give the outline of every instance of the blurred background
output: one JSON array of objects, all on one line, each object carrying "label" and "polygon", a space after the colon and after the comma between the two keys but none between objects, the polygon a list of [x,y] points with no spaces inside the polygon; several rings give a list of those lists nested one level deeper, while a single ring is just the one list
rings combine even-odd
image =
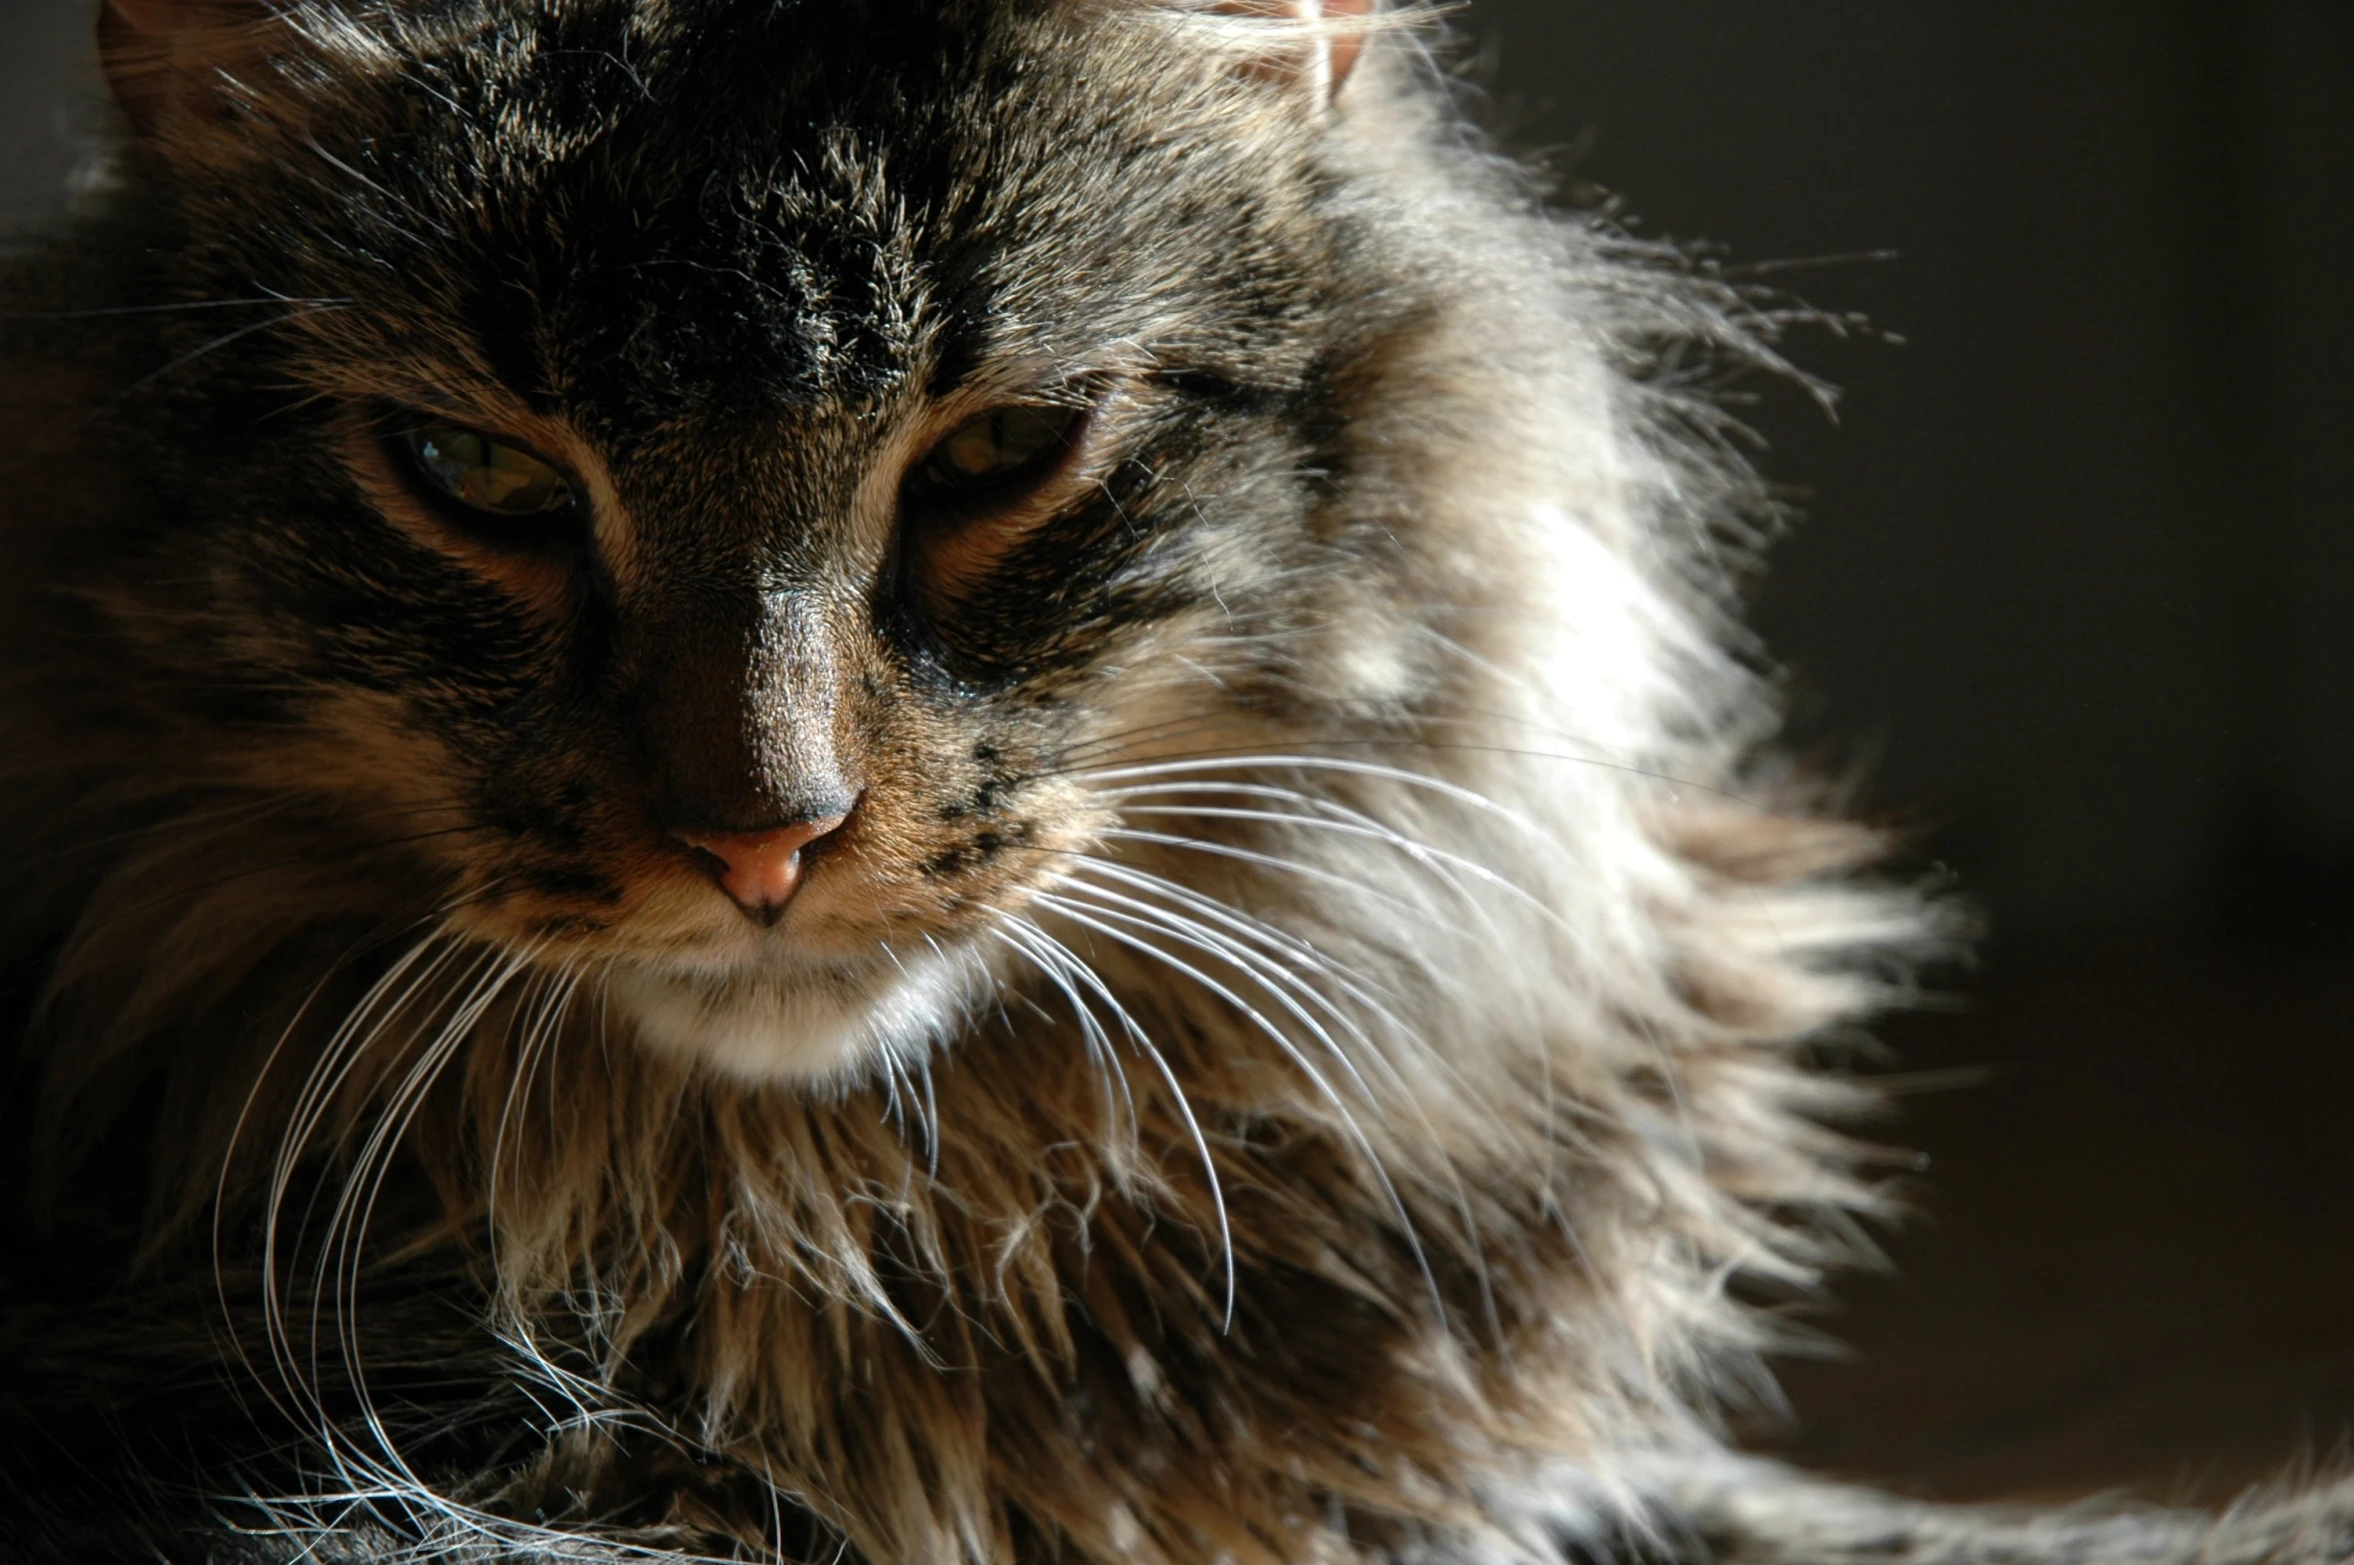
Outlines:
[{"label": "blurred background", "polygon": [[[1927,1153],[1885,1276],[1850,1277],[1802,1319],[1843,1354],[1790,1366],[1791,1408],[1749,1420],[1753,1441],[1807,1462],[1954,1497],[2128,1487],[2155,1499],[2217,1499],[2304,1456],[2328,1459],[2354,1428],[2354,4],[2315,0],[1471,0],[1454,20],[1480,112],[1506,147],[1545,160],[1568,201],[1620,200],[1643,234],[1693,243],[1827,310],[1868,315],[1878,334],[1796,333],[1790,356],[1845,390],[1835,426],[1802,396],[1759,387],[1765,465],[1805,513],[1755,597],[1756,619],[1790,672],[1798,741],[1916,842],[1919,871],[1947,871],[1988,922],[1980,963],[1943,981],[1952,1003],[1883,1029],[1900,1111],[1871,1134]],[[22,228],[59,210],[92,104],[88,0],[9,0],[0,23],[0,225]]]}]

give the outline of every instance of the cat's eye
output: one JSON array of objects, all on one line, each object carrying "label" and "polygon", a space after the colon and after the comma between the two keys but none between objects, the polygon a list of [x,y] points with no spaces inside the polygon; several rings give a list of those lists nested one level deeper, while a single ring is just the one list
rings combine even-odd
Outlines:
[{"label": "cat's eye", "polygon": [[1004,559],[1091,488],[1086,448],[1096,443],[1089,430],[1099,404],[1084,406],[1014,403],[972,415],[946,433],[909,468],[902,488],[909,584],[934,618],[949,617],[985,583]]},{"label": "cat's eye", "polygon": [[549,517],[567,510],[574,504],[571,486],[556,467],[524,448],[458,425],[431,424],[409,431],[400,441],[416,471],[430,486],[458,504],[489,517],[520,521]]},{"label": "cat's eye", "polygon": [[917,463],[913,476],[917,488],[944,499],[981,498],[1019,488],[1053,470],[1072,447],[1085,411],[1067,407],[1009,405],[973,416],[944,437]]}]

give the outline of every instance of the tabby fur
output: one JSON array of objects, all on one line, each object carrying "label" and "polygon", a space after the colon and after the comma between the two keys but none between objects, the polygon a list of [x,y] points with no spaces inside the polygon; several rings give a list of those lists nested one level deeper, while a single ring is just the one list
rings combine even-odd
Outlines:
[{"label": "tabby fur", "polygon": [[[1921,898],[1861,875],[1875,838],[1822,812],[1769,751],[1774,704],[1728,609],[1770,513],[1705,389],[1714,366],[1770,360],[1749,301],[1538,196],[1464,130],[1416,18],[1129,0],[306,0],[277,6],[137,0],[106,36],[127,123],[92,208],[1,279],[0,395],[14,440],[0,538],[0,943],[13,991],[11,1275],[0,1287],[12,1556],[41,1561],[740,1558],[887,1563],[1546,1560],[1572,1548],[1744,1547],[1669,1475],[1712,1469],[1716,1409],[1764,1388],[1762,1295],[1811,1288],[1875,1200],[1835,1123],[1869,1101],[1828,1059],[1945,933]],[[1111,449],[1089,490],[951,594],[913,592],[897,474],[964,411],[1031,394],[1091,403]],[[379,438],[388,407],[494,426],[565,462],[594,503],[592,533],[553,555],[450,531],[419,509]],[[833,787],[860,801],[774,936],[751,927],[661,831],[664,810],[798,806]]]}]

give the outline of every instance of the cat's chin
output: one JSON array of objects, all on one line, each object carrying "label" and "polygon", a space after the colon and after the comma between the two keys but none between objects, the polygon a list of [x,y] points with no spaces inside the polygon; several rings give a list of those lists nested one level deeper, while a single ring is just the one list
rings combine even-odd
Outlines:
[{"label": "cat's chin", "polygon": [[648,966],[621,967],[608,982],[611,1002],[645,1047],[749,1083],[844,1087],[876,1070],[891,1058],[910,1059],[959,1032],[992,983],[979,955],[946,951],[870,966],[786,962],[751,965],[715,972]]}]

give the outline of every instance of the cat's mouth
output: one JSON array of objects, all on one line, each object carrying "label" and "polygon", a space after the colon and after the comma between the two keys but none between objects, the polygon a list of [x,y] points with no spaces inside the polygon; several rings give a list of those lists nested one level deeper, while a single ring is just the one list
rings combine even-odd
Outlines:
[{"label": "cat's mouth", "polygon": [[627,877],[623,912],[589,940],[603,973],[608,1016],[649,1049],[743,1080],[804,1085],[848,1084],[898,1060],[909,1060],[964,1029],[995,986],[991,941],[971,938],[984,909],[1018,896],[1023,870],[1000,861],[937,877],[878,835],[864,811],[809,853],[781,898],[751,891],[742,848],[734,865],[708,863],[714,852],[644,854]]},{"label": "cat's mouth", "polygon": [[968,947],[933,941],[912,953],[880,947],[871,961],[808,956],[780,943],[760,963],[699,970],[668,964],[629,964],[616,967],[607,987],[611,1002],[645,1046],[751,1081],[824,1085],[862,1076],[884,1060],[911,1058],[961,1030],[994,981],[984,958]]},{"label": "cat's mouth", "polygon": [[666,888],[672,938],[614,961],[606,988],[616,1020],[626,1021],[644,1046],[747,1080],[815,1084],[846,1081],[875,1068],[887,1058],[912,1056],[959,1030],[991,981],[986,960],[954,936],[895,940],[891,878],[859,853],[838,851],[819,857],[785,907],[765,907],[700,864]]},{"label": "cat's mouth", "polygon": [[570,841],[554,834],[435,838],[459,873],[450,922],[454,932],[503,947],[526,965],[586,977],[621,1042],[744,1080],[819,1087],[865,1079],[965,1031],[1021,960],[1000,933],[1075,855],[1091,849],[1103,813],[1074,785],[1058,781],[1013,800],[944,766],[921,777],[904,767],[865,786],[850,808],[761,836],[681,832],[618,790]]}]

